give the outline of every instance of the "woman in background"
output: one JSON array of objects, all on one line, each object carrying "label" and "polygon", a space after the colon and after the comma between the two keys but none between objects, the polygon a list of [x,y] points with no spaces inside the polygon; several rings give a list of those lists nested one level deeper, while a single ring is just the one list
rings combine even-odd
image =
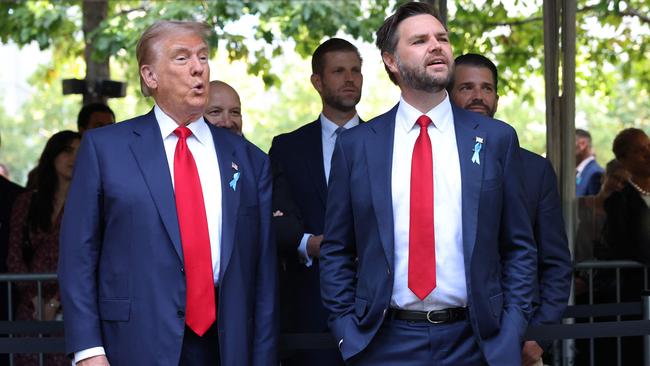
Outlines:
[{"label": "woman in background", "polygon": [[[34,189],[26,191],[17,197],[12,212],[7,263],[8,271],[12,273],[47,273],[56,272],[58,259],[59,233],[64,203],[72,176],[74,163],[81,136],[75,131],[62,131],[53,135],[47,142],[36,169],[38,177]],[[61,314],[58,287],[55,283],[44,283],[42,289],[42,298],[40,312],[38,308],[37,287],[34,282],[17,283],[18,295],[15,316],[17,320],[54,320]],[[34,354],[17,355],[14,360],[21,365],[38,365],[38,357]],[[62,365],[70,362],[61,354],[50,354],[45,357],[45,365]]]}]

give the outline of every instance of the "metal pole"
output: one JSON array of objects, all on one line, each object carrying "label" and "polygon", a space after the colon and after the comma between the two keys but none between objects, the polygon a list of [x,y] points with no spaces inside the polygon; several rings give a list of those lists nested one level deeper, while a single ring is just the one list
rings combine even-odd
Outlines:
[{"label": "metal pole", "polygon": [[[643,320],[650,320],[650,291],[643,291],[641,294],[641,303],[643,307]],[[650,365],[650,335],[647,334],[643,336],[643,353],[644,365]]]}]

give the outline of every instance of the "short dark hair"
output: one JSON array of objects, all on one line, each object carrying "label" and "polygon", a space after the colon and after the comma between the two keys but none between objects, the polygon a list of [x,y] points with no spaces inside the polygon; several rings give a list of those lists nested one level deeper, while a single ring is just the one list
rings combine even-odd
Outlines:
[{"label": "short dark hair", "polygon": [[86,129],[90,120],[91,115],[96,112],[101,112],[110,113],[115,121],[115,115],[112,109],[108,105],[101,103],[90,103],[83,106],[79,112],[77,120],[77,127],[79,132]]},{"label": "short dark hair", "polygon": [[587,140],[589,146],[591,147],[592,143],[592,139],[590,134],[587,130],[581,129],[580,130],[579,128],[575,130],[575,134],[576,138],[583,138]]},{"label": "short dark hair", "polygon": [[[490,70],[492,74],[493,78],[495,91],[497,91],[498,79],[498,73],[497,69],[495,65],[491,60],[484,56],[479,54],[472,53],[468,53],[456,57],[454,62],[456,67],[462,65],[473,67],[486,68]],[[452,75],[452,79],[449,85],[449,89],[453,88],[454,84],[454,79]]]},{"label": "short dark hair", "polygon": [[313,53],[311,63],[313,74],[322,75],[325,67],[325,54],[332,52],[354,52],[362,63],[362,58],[357,47],[348,41],[340,38],[331,38],[320,44]]},{"label": "short dark hair", "polygon": [[[410,2],[402,5],[396,10],[394,14],[385,19],[383,23],[376,33],[376,46],[380,49],[380,53],[383,57],[384,52],[391,54],[394,54],[398,42],[397,35],[397,29],[399,24],[404,20],[413,16],[425,14],[431,15],[440,21],[443,27],[447,28],[445,23],[435,10],[435,9],[426,3],[420,2]],[[393,83],[397,84],[397,81],[395,77],[390,71],[386,65],[384,65],[390,79]]]},{"label": "short dark hair", "polygon": [[626,157],[632,147],[632,140],[636,137],[640,135],[646,135],[644,131],[640,129],[636,128],[628,128],[623,130],[617,134],[614,140],[612,149],[617,160],[621,160],[621,159]]}]

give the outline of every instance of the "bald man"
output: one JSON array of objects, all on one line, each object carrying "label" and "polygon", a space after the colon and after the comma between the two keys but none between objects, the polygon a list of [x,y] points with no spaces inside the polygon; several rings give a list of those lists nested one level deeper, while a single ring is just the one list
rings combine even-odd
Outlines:
[{"label": "bald man", "polygon": [[210,123],[218,127],[226,128],[237,134],[242,135],[242,124],[241,103],[240,98],[235,89],[223,81],[216,80],[210,82],[210,93],[208,102],[204,114],[204,118]]}]

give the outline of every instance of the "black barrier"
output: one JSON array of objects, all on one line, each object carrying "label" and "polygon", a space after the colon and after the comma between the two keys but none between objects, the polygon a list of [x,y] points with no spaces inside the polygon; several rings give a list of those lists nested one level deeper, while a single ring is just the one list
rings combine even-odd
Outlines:
[{"label": "black barrier", "polygon": [[[554,340],[638,336],[650,334],[650,320],[634,320],[632,321],[620,321],[572,324],[543,325],[528,327],[526,334],[526,340]],[[64,352],[64,346],[63,337],[57,336],[43,338],[35,337],[0,338],[0,353],[45,353]],[[642,315],[642,309],[641,302],[632,302],[628,303],[615,303],[591,305],[576,305],[567,307],[564,318],[582,318],[623,315]],[[280,349],[282,353],[299,350],[336,348],[336,344],[329,333],[289,333],[281,335],[280,344]],[[63,321],[1,321],[0,326],[0,335],[20,334],[25,335],[46,335],[63,333]]]}]

